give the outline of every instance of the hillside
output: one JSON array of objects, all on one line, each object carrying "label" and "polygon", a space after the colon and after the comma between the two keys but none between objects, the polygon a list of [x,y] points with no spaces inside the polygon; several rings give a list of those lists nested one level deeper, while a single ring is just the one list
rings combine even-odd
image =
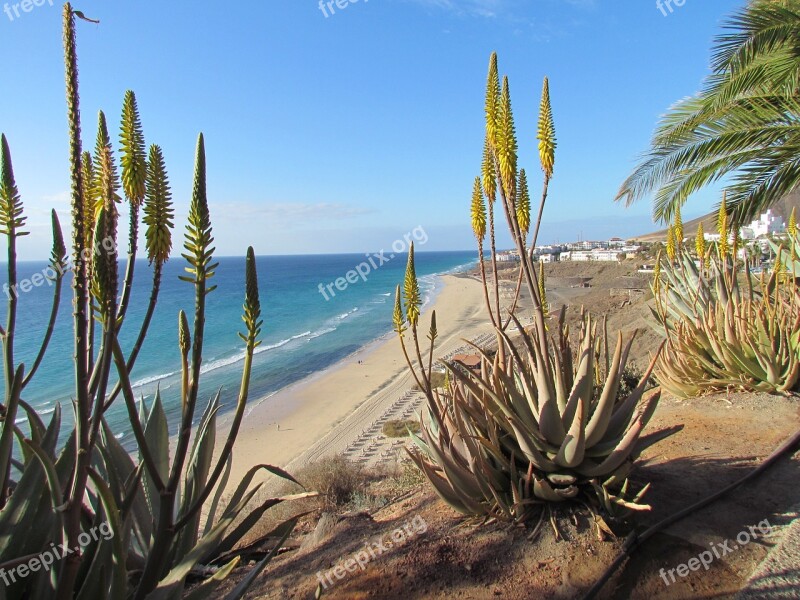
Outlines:
[{"label": "hillside", "polygon": [[[301,506],[282,505],[283,514],[269,515],[253,531],[254,537],[272,528],[279,518],[311,510],[257,582],[252,598],[303,600],[314,598],[320,584],[323,599],[364,600],[373,598],[411,600],[460,598],[465,600],[549,598],[561,600],[580,598],[614,560],[633,526],[641,530],[692,504],[711,490],[720,490],[759,463],[800,426],[798,398],[729,392],[682,401],[665,394],[649,427],[652,432],[682,427],[678,433],[647,450],[633,475],[634,488],[653,483],[645,499],[653,509],[610,524],[618,537],[602,532],[582,506],[565,504],[536,522],[521,526],[465,520],[444,504],[404,455],[371,470],[331,458],[294,475],[313,489],[351,491],[338,506],[323,506],[315,499]],[[659,533],[637,551],[631,561],[607,585],[598,599],[669,600],[680,598],[733,598],[796,516],[799,457],[782,460],[760,478]],[[553,305],[568,304],[568,319],[577,325],[581,306],[590,306],[597,316],[608,315],[609,334],[639,332],[631,357],[638,366],[645,364],[660,341],[648,316],[653,297],[649,294],[618,295],[615,290],[640,289],[646,285],[632,264],[555,263],[547,266],[547,293]],[[713,547],[722,546],[759,523],[767,533],[713,561],[709,567],[668,581],[665,574]],[[229,591],[248,571],[243,567],[222,587]],[[590,287],[574,287],[579,280]]]},{"label": "hillside", "polygon": [[[784,218],[784,222],[788,222],[789,216],[793,208],[800,208],[800,188],[794,191],[772,207],[772,211]],[[717,224],[717,215],[715,211],[707,215],[684,222],[684,230],[687,236],[693,235],[696,231],[699,223],[702,222],[705,232],[712,232],[716,230]],[[661,230],[636,237],[635,239],[641,242],[654,242],[666,239],[666,228]]]}]

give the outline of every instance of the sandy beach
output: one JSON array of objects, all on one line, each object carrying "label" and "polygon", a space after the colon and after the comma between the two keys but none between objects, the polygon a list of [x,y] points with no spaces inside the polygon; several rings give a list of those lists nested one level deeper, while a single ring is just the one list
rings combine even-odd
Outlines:
[{"label": "sandy beach", "polygon": [[[294,470],[309,462],[329,454],[342,454],[363,462],[377,462],[387,458],[394,442],[381,439],[380,428],[387,418],[409,418],[422,403],[422,395],[412,390],[414,381],[408,370],[397,337],[392,334],[374,342],[331,368],[289,387],[262,401],[253,399],[234,448],[234,462],[230,482],[237,482],[254,465],[266,463]],[[443,276],[444,287],[422,314],[420,328],[427,332],[431,310],[436,310],[439,336],[435,357],[445,356],[464,346],[464,340],[488,339],[492,331],[486,317],[481,283],[468,276]],[[220,427],[226,432],[229,425],[229,417],[221,420]]]}]

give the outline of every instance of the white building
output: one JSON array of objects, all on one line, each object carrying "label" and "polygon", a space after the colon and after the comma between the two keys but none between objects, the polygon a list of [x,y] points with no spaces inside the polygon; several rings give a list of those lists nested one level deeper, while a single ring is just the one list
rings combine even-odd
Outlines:
[{"label": "white building", "polygon": [[498,252],[496,259],[499,262],[519,262],[520,260],[518,252],[515,250],[509,250],[511,251]]},{"label": "white building", "polygon": [[610,249],[596,248],[592,250],[575,250],[561,253],[560,257],[562,261],[588,262],[592,261],[603,262],[614,262],[619,260],[620,251],[617,249]]},{"label": "white building", "polygon": [[573,242],[567,245],[570,250],[592,250],[596,248],[608,248],[608,242],[600,241],[579,241],[577,242]]},{"label": "white building", "polygon": [[768,210],[757,219],[753,221],[750,225],[741,228],[741,237],[744,239],[756,239],[773,234],[783,233],[786,228],[784,221],[778,216],[773,214],[771,210]]},{"label": "white building", "polygon": [[566,248],[565,246],[557,245],[549,245],[545,246],[536,246],[534,253],[534,260],[536,260],[547,263],[556,262],[559,260],[560,255]]},{"label": "white building", "polygon": [[625,245],[618,249],[619,252],[625,254],[625,258],[629,259],[634,258],[640,253],[642,249],[641,246]]}]

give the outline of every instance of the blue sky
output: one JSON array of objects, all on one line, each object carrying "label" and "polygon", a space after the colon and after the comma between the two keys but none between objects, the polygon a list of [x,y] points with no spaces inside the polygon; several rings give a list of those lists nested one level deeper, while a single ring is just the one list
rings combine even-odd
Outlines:
[{"label": "blue sky", "polygon": [[[136,91],[148,143],[163,146],[181,228],[190,200],[194,146],[200,130],[206,135],[210,203],[219,255],[242,255],[249,243],[261,254],[280,254],[377,251],[419,225],[429,234],[425,250],[472,249],[468,212],[472,181],[479,169],[483,139],[483,97],[488,59],[493,49],[499,53],[501,73],[509,75],[523,167],[527,168],[533,191],[540,188],[535,129],[542,78],[549,75],[559,147],[541,241],[547,243],[583,237],[630,236],[652,229],[647,201],[626,210],[611,200],[645,148],[659,116],[675,101],[698,90],[708,70],[711,43],[725,17],[743,4],[743,0],[687,0],[665,17],[652,0],[360,0],[325,16],[317,0],[270,0],[219,3],[141,0],[77,0],[73,5],[102,24],[78,23],[84,141],[93,149],[97,111],[103,109],[116,130],[125,90]],[[68,224],[68,169],[59,1],[44,4],[12,18],[0,12],[0,54],[3,58],[0,130],[7,135],[32,234],[21,243],[21,259],[44,259],[50,250],[48,211],[53,206]],[[718,196],[714,189],[693,196],[683,213],[688,217],[708,211]]]}]

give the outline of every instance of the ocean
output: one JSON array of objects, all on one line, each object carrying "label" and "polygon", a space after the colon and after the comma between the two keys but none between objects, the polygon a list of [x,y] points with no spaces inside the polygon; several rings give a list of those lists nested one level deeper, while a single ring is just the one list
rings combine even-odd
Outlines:
[{"label": "ocean", "polygon": [[[346,254],[338,255],[268,256],[257,257],[263,323],[262,344],[254,357],[248,411],[283,388],[331,366],[391,331],[395,285],[402,283],[407,256],[400,253],[382,264],[376,258],[365,277],[344,279],[348,272],[369,261],[372,255]],[[221,389],[223,411],[231,410],[237,399],[244,353],[243,343],[236,333],[245,331],[242,319],[245,261],[243,257],[221,258],[211,283],[219,287],[208,296],[202,375],[198,416],[211,396]],[[171,258],[165,265],[157,308],[146,340],[131,376],[137,397],[149,401],[159,388],[171,427],[177,427],[180,413],[180,357],[177,344],[179,309],[185,310],[192,324],[194,287],[178,279],[187,263],[181,258]],[[43,363],[23,398],[35,407],[46,422],[56,403],[61,403],[65,422],[72,418],[70,403],[74,392],[71,280],[66,276],[56,328]],[[30,366],[37,353],[49,317],[53,289],[34,276],[48,267],[46,262],[23,262],[18,264],[18,278],[41,283],[19,294],[15,360]],[[476,252],[416,252],[416,267],[425,304],[431,302],[442,283],[438,275],[463,271],[476,264]],[[144,259],[136,263],[133,298],[119,339],[124,350],[132,348],[148,305],[153,270]],[[106,414],[110,426],[125,447],[133,448],[134,442],[121,396]],[[6,299],[6,265],[0,265],[0,282]]]}]

